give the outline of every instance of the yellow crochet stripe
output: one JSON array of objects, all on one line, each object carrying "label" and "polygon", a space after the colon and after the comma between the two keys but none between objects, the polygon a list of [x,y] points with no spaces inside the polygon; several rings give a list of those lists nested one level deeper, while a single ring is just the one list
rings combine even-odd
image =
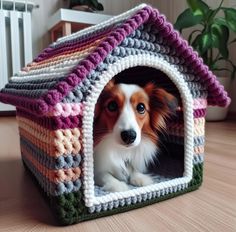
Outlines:
[{"label": "yellow crochet stripe", "polygon": [[19,124],[19,126],[20,132],[24,133],[25,136],[30,139],[30,141],[34,144],[39,148],[45,151],[48,155],[53,156],[59,156],[63,154],[78,154],[81,149],[80,140],[79,142],[80,136],[80,132],[78,128],[68,129],[62,129],[53,131],[49,130],[48,130],[29,120],[25,118],[19,117],[17,117]]},{"label": "yellow crochet stripe", "polygon": [[81,172],[81,169],[78,167],[71,168],[67,169],[61,169],[55,170],[46,168],[46,167],[39,163],[27,149],[23,146],[21,146],[21,150],[22,156],[29,160],[38,171],[52,182],[57,183],[64,182],[73,181],[77,180],[80,176]]}]

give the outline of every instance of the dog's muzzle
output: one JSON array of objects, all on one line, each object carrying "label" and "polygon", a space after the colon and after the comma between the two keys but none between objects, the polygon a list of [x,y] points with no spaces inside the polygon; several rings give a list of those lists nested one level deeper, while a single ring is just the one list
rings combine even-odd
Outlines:
[{"label": "dog's muzzle", "polygon": [[121,132],[121,139],[122,139],[124,143],[128,145],[133,143],[135,140],[137,136],[136,132],[134,130],[130,129],[131,130],[126,130]]}]

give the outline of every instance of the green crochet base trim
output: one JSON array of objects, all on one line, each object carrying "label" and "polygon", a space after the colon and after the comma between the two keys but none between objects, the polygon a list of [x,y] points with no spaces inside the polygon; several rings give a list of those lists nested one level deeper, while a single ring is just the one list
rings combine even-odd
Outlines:
[{"label": "green crochet base trim", "polygon": [[[187,189],[172,193],[156,198],[142,202],[113,209],[112,210],[102,211],[98,213],[89,213],[87,209],[84,205],[82,193],[80,191],[59,196],[55,197],[44,194],[47,200],[49,200],[51,206],[60,225],[67,225],[72,224],[83,221],[97,218],[110,215],[127,211],[145,206],[175,197],[194,190],[198,189],[202,182],[203,174],[203,164],[198,164],[193,166],[193,178],[189,185]],[[24,166],[28,169],[26,165]]]}]

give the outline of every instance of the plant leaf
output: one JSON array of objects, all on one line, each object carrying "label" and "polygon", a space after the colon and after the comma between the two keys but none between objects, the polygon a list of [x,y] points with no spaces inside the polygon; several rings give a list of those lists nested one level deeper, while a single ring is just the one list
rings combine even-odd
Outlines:
[{"label": "plant leaf", "polygon": [[229,27],[232,31],[236,32],[236,9],[230,8],[223,8],[223,9],[225,16],[226,22]]},{"label": "plant leaf", "polygon": [[209,10],[209,6],[201,0],[187,0],[187,2],[190,8],[195,16],[205,16]]},{"label": "plant leaf", "polygon": [[208,62],[207,51],[206,53],[207,49],[206,48],[210,45],[209,42],[210,42],[204,35],[204,39],[203,36],[203,34],[198,34],[193,41],[191,45],[199,54],[203,59],[205,64],[208,64],[209,66]]},{"label": "plant leaf", "polygon": [[201,49],[201,54],[203,54],[210,48],[212,44],[212,40],[211,33],[206,33],[201,35],[200,44],[199,48]]},{"label": "plant leaf", "polygon": [[228,26],[228,25],[225,19],[224,18],[218,17],[219,18],[215,18],[214,21],[215,23],[221,25]]},{"label": "plant leaf", "polygon": [[97,10],[102,11],[104,10],[104,8],[102,4],[100,3],[98,3]]},{"label": "plant leaf", "polygon": [[90,0],[92,6],[96,8],[97,8],[98,4],[98,1],[96,0]]},{"label": "plant leaf", "polygon": [[203,17],[201,16],[194,16],[192,10],[188,8],[179,15],[174,25],[175,29],[179,30],[181,33],[182,29],[191,27],[196,25],[202,22]]},{"label": "plant leaf", "polygon": [[217,48],[224,59],[227,59],[229,55],[228,47],[229,31],[228,27],[223,25],[220,25],[216,23],[213,23],[211,26],[212,43],[213,47]]}]

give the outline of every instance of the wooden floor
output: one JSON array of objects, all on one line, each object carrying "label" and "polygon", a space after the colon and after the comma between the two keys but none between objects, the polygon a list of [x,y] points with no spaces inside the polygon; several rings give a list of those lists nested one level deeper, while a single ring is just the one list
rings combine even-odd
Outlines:
[{"label": "wooden floor", "polygon": [[119,231],[125,232],[133,231],[137,232],[146,231],[144,232],[160,231],[165,232],[172,231],[176,232],[181,231],[191,232],[198,231],[221,232],[236,231],[236,122],[208,123],[206,132],[207,138],[204,177],[204,184],[199,190],[156,204],[129,212],[103,218],[66,227],[57,227],[51,212],[35,186],[31,179],[24,170],[20,158],[19,141],[16,122],[14,117],[7,118],[3,116],[0,120],[0,232],[24,232],[29,231],[33,232],[42,231],[69,232],[90,231],[94,232]]}]

